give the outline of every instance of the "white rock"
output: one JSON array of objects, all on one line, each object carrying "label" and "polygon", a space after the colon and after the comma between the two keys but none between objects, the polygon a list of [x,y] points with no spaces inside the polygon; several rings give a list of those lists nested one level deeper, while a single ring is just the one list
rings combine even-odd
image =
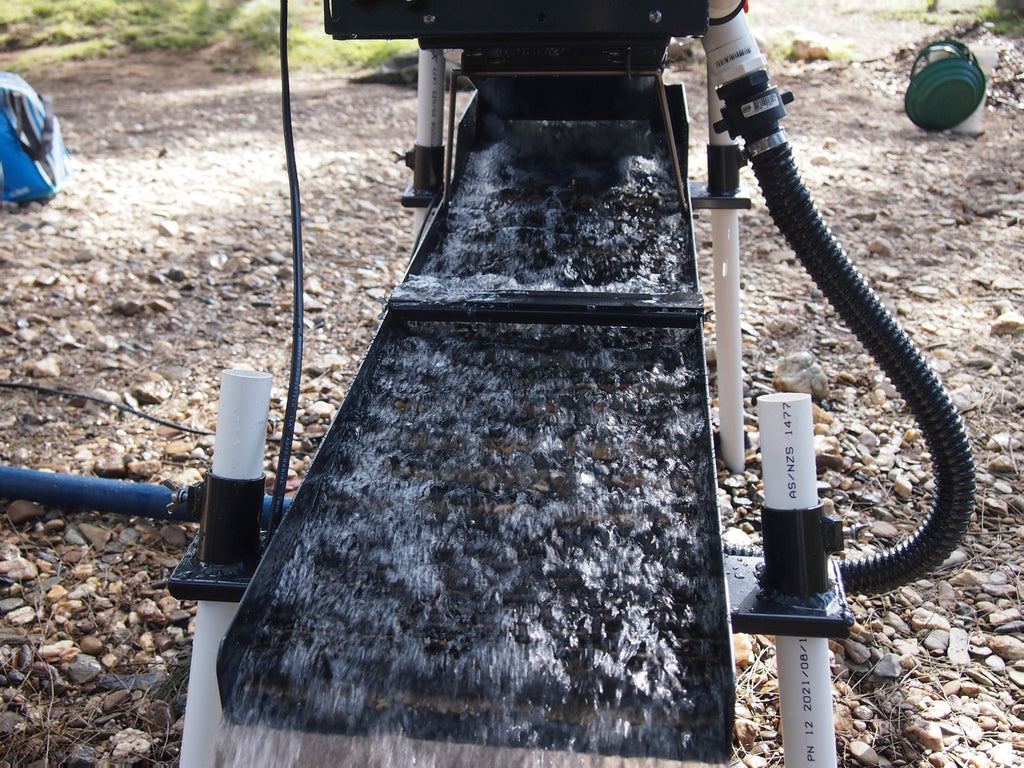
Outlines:
[{"label": "white rock", "polygon": [[169,237],[174,237],[178,235],[180,231],[180,226],[176,221],[169,219],[161,221],[157,226],[157,230],[162,236]]},{"label": "white rock", "polygon": [[38,360],[34,360],[26,362],[25,367],[26,374],[34,378],[59,378],[61,374],[60,358],[56,356],[51,355]]},{"label": "white rock", "polygon": [[1020,313],[1011,311],[1000,315],[990,326],[990,333],[993,335],[1014,335],[1024,330],[1024,317]]},{"label": "white rock", "polygon": [[830,393],[829,382],[824,370],[808,352],[797,352],[786,357],[778,364],[773,380],[773,387],[778,391],[810,394],[816,399],[821,400],[829,397]]},{"label": "white rock", "polygon": [[137,729],[128,728],[115,734],[110,738],[113,746],[112,757],[115,761],[132,759],[132,762],[147,756],[152,749],[153,743],[147,734]]}]

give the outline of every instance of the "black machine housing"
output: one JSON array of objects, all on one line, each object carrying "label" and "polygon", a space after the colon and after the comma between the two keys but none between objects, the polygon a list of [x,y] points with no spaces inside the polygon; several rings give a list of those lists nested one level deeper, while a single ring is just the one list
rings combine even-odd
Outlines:
[{"label": "black machine housing", "polygon": [[455,0],[325,0],[326,32],[338,39],[371,38],[417,38],[424,48],[456,47],[467,48],[512,45],[589,47],[618,46],[660,46],[662,50],[671,36],[694,36],[702,34],[708,24],[708,3],[704,0],[658,4],[639,3],[634,0],[592,0],[585,2],[570,0],[529,0],[525,2],[495,2]]}]

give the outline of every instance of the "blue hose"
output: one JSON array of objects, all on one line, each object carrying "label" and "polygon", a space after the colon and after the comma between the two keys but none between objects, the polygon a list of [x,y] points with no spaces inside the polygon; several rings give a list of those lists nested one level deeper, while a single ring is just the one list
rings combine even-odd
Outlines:
[{"label": "blue hose", "polygon": [[[0,498],[30,500],[44,505],[65,508],[79,508],[128,516],[136,516],[169,521],[195,521],[187,514],[185,504],[181,504],[169,511],[167,507],[171,500],[171,490],[163,486],[83,476],[68,475],[25,469],[0,466]],[[271,496],[264,496],[263,517],[264,526],[269,517]],[[285,499],[286,506],[291,499]]]}]

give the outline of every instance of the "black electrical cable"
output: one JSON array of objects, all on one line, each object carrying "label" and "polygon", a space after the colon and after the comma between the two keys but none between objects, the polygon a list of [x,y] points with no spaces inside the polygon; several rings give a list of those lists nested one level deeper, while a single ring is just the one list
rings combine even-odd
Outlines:
[{"label": "black electrical cable", "polygon": [[291,104],[288,59],[288,0],[280,0],[280,61],[282,96],[282,120],[290,200],[293,259],[293,310],[292,347],[288,390],[274,487],[272,496],[267,535],[268,540],[272,537],[283,516],[283,505],[290,462],[292,441],[297,414],[302,361],[304,312],[303,297],[303,260],[301,230],[301,211],[291,115]]},{"label": "black electrical cable", "polygon": [[0,382],[0,388],[19,389],[73,399],[78,398],[106,405],[151,421],[183,432],[200,435],[213,435],[214,433],[207,430],[187,427],[175,422],[158,417],[135,408],[109,399],[93,395],[26,383],[16,382]]}]

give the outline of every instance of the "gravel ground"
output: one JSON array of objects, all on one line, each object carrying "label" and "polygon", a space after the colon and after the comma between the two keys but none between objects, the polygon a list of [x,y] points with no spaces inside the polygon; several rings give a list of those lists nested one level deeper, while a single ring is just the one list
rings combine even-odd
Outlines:
[{"label": "gravel ground", "polygon": [[[966,542],[937,574],[884,595],[852,596],[857,623],[852,639],[832,644],[838,739],[844,765],[1011,766],[1024,762],[1024,642],[1020,587],[1024,525],[1017,457],[1022,445],[1024,178],[1021,44],[975,29],[965,38],[997,45],[1001,56],[979,137],[922,133],[902,113],[902,93],[916,45],[935,30],[901,27],[874,41],[860,63],[773,62],[773,79],[798,95],[786,124],[807,183],[841,243],[941,375],[965,418],[979,464],[979,507]],[[29,77],[39,90],[52,94],[79,173],[51,203],[0,208],[0,384],[29,384],[98,396],[201,432],[214,427],[219,371],[232,365],[269,370],[276,379],[271,428],[279,431],[287,373],[291,277],[287,193],[279,128],[279,84],[272,76],[224,73],[202,57],[183,63],[147,56],[64,66]],[[176,762],[195,605],[169,597],[165,582],[194,531],[192,526],[47,508],[9,499],[0,522],[0,761],[10,765],[164,764]],[[338,75],[302,74],[292,80],[307,254],[307,344],[294,474],[298,481],[354,373],[385,298],[402,275],[412,223],[395,201],[407,178],[392,158],[412,140],[415,105],[412,91],[381,85],[355,85]],[[844,520],[850,554],[887,547],[913,528],[931,499],[930,458],[901,400],[820,297],[774,230],[755,191],[753,210],[743,218],[744,337],[748,395],[768,392],[785,356],[807,351],[829,381],[817,419],[822,494]],[[0,388],[0,461],[5,465],[144,481],[194,482],[209,467],[212,439],[88,400]],[[737,765],[780,765],[774,645],[767,637],[738,635]],[[757,541],[758,461],[755,432],[748,473],[721,476],[720,503],[735,541]],[[692,176],[703,174],[702,67],[693,61],[674,66],[670,75],[687,83],[693,121]],[[710,262],[710,225],[698,220],[698,245]]]}]

